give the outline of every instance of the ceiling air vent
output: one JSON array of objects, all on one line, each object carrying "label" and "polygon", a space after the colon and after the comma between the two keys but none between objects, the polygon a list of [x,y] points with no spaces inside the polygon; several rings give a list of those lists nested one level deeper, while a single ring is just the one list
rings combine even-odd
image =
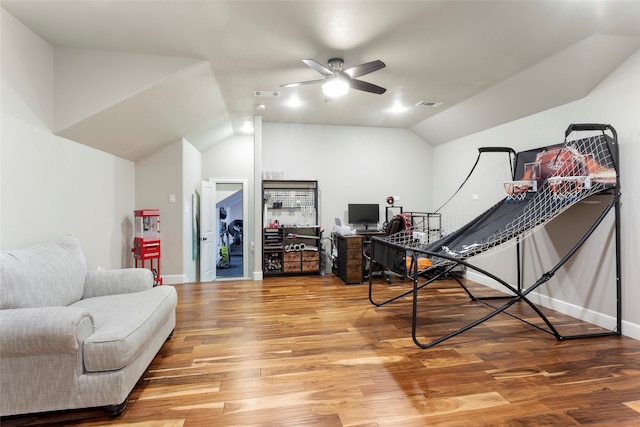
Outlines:
[{"label": "ceiling air vent", "polygon": [[254,90],[252,94],[256,97],[280,97],[281,95],[279,91],[270,91]]},{"label": "ceiling air vent", "polygon": [[417,103],[416,102],[415,106],[420,107],[424,107],[435,108],[440,106],[444,103],[441,102],[427,101],[421,101]]}]

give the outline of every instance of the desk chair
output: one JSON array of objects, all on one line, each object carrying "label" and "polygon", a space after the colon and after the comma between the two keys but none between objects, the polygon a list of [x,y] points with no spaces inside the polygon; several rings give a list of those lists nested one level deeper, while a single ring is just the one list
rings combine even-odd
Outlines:
[{"label": "desk chair", "polygon": [[[402,267],[400,271],[389,270],[382,265],[376,262],[371,260],[371,246],[370,243],[363,246],[363,256],[368,263],[369,267],[369,273],[364,278],[365,281],[372,277],[379,276],[384,277],[387,283],[391,285],[391,278],[390,273],[393,273],[402,277],[404,277],[404,270],[406,267],[403,260],[401,264]],[[401,214],[393,217],[386,226],[384,236],[388,236],[400,232],[406,228],[406,220]]]}]

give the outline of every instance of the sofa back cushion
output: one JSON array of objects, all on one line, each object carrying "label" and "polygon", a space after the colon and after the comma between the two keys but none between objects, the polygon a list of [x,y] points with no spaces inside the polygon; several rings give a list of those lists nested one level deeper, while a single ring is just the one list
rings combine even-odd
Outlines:
[{"label": "sofa back cushion", "polygon": [[2,252],[0,260],[0,309],[6,309],[53,306],[66,306],[81,299],[84,291],[84,283],[87,272],[86,260],[80,243],[76,237],[68,236],[58,241],[24,249],[12,250]]}]

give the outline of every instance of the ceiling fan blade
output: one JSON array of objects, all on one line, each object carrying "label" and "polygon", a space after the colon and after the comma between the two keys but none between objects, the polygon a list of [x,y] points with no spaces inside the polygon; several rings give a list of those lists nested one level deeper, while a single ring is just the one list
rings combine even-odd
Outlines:
[{"label": "ceiling fan blade", "polygon": [[387,66],[385,63],[379,60],[375,60],[370,62],[358,65],[345,70],[344,71],[351,79],[355,78],[371,73]]},{"label": "ceiling fan blade", "polygon": [[350,83],[350,88],[363,91],[378,94],[383,94],[387,90],[384,88],[371,83],[356,79],[352,79]]},{"label": "ceiling fan blade", "polygon": [[318,79],[316,80],[304,81],[291,83],[283,84],[280,85],[280,87],[295,87],[303,85],[307,85],[311,84],[320,83],[325,81],[325,79]]},{"label": "ceiling fan blade", "polygon": [[312,68],[317,71],[321,74],[325,76],[333,76],[334,72],[312,59],[303,59],[302,62],[304,63],[311,68]]}]

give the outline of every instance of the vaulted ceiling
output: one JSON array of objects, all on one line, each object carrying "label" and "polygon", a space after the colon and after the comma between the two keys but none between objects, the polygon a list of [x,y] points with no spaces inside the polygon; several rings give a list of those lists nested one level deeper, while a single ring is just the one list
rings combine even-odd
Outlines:
[{"label": "vaulted ceiling", "polygon": [[[142,1],[112,0],[66,1],[2,0],[1,7],[54,47],[54,133],[134,161],[183,136],[202,151],[235,134],[244,134],[244,125],[259,113],[265,122],[277,122],[408,128],[432,146],[581,98],[640,47],[640,1],[167,1]],[[322,78],[321,74],[302,63],[301,59],[313,59],[324,65],[332,57],[344,58],[345,68],[380,59],[387,67],[360,78],[388,89],[381,95],[352,90],[344,97],[326,103],[319,84],[282,88],[280,84]],[[437,107],[415,106],[422,101],[442,103]],[[296,96],[301,105],[294,109],[287,101]]]}]

